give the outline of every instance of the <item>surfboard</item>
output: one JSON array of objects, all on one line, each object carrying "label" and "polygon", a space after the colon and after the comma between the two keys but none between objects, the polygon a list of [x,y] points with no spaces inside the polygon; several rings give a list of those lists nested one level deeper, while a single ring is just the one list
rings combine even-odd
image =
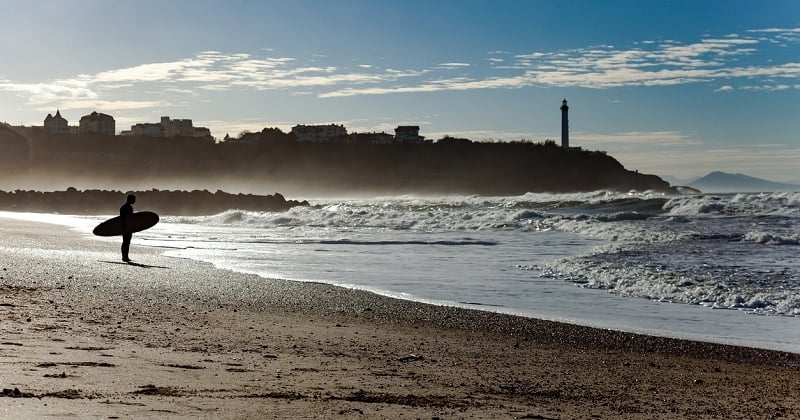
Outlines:
[{"label": "surfboard", "polygon": [[[157,224],[159,220],[159,216],[155,213],[147,211],[137,212],[127,216],[127,229],[129,233],[139,232],[147,229]],[[99,236],[116,236],[124,234],[121,216],[117,216],[101,223],[93,229],[93,234]]]}]

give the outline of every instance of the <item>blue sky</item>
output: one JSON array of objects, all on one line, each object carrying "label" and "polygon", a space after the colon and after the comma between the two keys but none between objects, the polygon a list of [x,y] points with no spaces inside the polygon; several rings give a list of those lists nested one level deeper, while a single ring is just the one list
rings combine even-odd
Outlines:
[{"label": "blue sky", "polygon": [[195,125],[208,127],[217,138],[274,126],[287,131],[295,124],[342,123],[352,132],[387,131],[401,124],[420,125],[422,135],[434,139],[448,135],[480,140],[558,139],[560,135],[560,101],[566,97],[570,105],[571,144],[610,153],[629,169],[687,178],[721,170],[800,184],[800,1],[623,1],[445,1],[388,0],[186,1],[16,1],[0,0],[4,23],[0,27],[0,122],[40,126],[46,115],[59,109],[72,125],[93,109],[116,117],[118,131],[138,122],[157,122],[162,115],[194,119]]}]

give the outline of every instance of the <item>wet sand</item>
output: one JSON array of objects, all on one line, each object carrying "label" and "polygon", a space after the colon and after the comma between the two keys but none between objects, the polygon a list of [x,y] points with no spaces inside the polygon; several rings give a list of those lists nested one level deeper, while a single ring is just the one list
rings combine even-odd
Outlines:
[{"label": "wet sand", "polygon": [[135,235],[131,253],[137,265],[122,264],[117,244],[87,239],[58,226],[0,219],[0,399],[0,418],[74,417],[135,418],[544,418],[800,418],[800,355],[746,348],[644,336],[470,310],[418,304],[320,284],[268,280],[217,269],[203,263],[160,256],[157,249],[137,247]]}]

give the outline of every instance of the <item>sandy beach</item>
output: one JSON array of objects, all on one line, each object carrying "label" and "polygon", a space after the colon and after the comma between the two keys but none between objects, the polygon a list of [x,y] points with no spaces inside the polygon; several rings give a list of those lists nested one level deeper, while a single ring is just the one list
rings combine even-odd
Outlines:
[{"label": "sandy beach", "polygon": [[133,265],[119,262],[119,244],[92,240],[59,226],[0,219],[0,385],[3,390],[0,418],[72,417],[77,418],[550,418],[800,418],[800,355],[771,351],[637,335],[504,315],[402,301],[326,285],[272,280],[217,269],[207,264],[161,256],[159,249],[132,246]]}]

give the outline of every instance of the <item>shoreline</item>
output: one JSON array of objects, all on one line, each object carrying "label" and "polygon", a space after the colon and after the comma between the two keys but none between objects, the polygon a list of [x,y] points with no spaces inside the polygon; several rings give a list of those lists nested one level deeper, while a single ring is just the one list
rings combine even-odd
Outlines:
[{"label": "shoreline", "polygon": [[[738,337],[724,337],[724,334],[709,335],[682,333],[685,330],[660,329],[652,325],[638,327],[634,324],[615,323],[586,317],[578,318],[533,312],[488,309],[472,305],[464,305],[451,301],[436,301],[398,296],[396,291],[386,290],[377,290],[347,283],[343,285],[335,282],[301,280],[302,283],[315,283],[374,294],[392,299],[402,300],[426,305],[450,307],[522,318],[564,324],[593,329],[607,330],[613,332],[715,344],[800,354],[800,347],[792,341],[760,341],[758,336],[747,335],[747,331],[739,331]],[[690,311],[703,310],[707,315],[718,315],[710,320],[722,331],[736,327],[737,316],[749,317],[748,322],[749,328],[759,328],[772,334],[779,333],[782,328],[791,328],[763,321],[761,316],[728,309],[710,312],[708,308],[669,303],[666,306],[688,306],[680,311]],[[63,227],[68,227],[76,234],[92,228],[87,225],[79,225],[62,221],[44,221],[40,218],[15,218],[13,212],[0,212],[0,219],[7,217],[15,220],[50,223]],[[139,246],[153,249],[163,256],[179,258],[187,258],[182,256],[169,255],[169,251],[174,247],[139,242]],[[774,321],[793,321],[794,317],[774,316],[770,315],[765,318]],[[268,278],[258,273],[256,277],[271,281],[284,281],[277,278]],[[252,274],[230,268],[220,268],[248,276]],[[214,262],[188,258],[201,263],[210,263],[216,269]],[[636,301],[653,304],[654,302],[644,299]],[[40,213],[48,218],[53,215]],[[69,219],[73,215],[64,215]],[[596,291],[594,288],[587,291]],[[790,336],[795,339],[800,337]]]},{"label": "shoreline", "polygon": [[632,334],[462,308],[429,305],[323,284],[272,280],[213,268],[210,264],[161,256],[161,250],[133,245],[139,267],[117,263],[117,246],[85,239],[63,227],[0,218],[0,310],[5,341],[0,345],[0,376],[14,403],[4,408],[4,415],[36,416],[57,413],[150,416],[234,417],[298,415],[309,417],[500,417],[579,418],[623,415],[633,417],[739,415],[743,417],[800,416],[800,354]]}]

